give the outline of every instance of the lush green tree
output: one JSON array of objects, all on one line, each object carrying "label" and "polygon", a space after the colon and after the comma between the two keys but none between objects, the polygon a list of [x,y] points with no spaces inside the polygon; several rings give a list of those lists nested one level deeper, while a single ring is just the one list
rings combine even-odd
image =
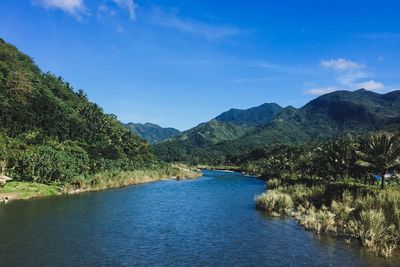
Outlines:
[{"label": "lush green tree", "polygon": [[75,92],[69,83],[63,81],[63,77],[58,77],[49,73],[44,73],[33,63],[32,59],[18,51],[15,47],[0,39],[0,172],[7,173],[20,180],[31,180],[41,182],[67,181],[76,176],[85,175],[107,170],[132,170],[149,166],[157,163],[157,159],[148,144],[120,124],[114,115],[105,114],[99,106],[89,101],[83,90]]},{"label": "lush green tree", "polygon": [[373,172],[381,175],[381,186],[383,190],[385,183],[385,176],[389,171],[398,170],[400,167],[400,149],[398,141],[399,140],[392,135],[386,134],[378,134],[370,137],[361,147],[358,153],[360,158],[358,162],[359,165]]}]

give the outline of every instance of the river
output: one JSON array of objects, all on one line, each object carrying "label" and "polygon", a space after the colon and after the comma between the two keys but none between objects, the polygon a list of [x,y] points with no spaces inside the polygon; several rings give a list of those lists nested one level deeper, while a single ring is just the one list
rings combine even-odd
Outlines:
[{"label": "river", "polygon": [[117,189],[85,194],[23,201],[15,201],[0,205],[0,266],[257,266],[400,266],[400,260],[396,258],[389,260],[377,257],[366,251],[357,244],[348,244],[343,240],[326,236],[318,237],[315,233],[306,231],[292,219],[271,218],[256,210],[254,206],[254,196],[265,190],[264,182],[257,179],[236,173],[216,171],[204,171],[203,177],[195,180],[175,181],[169,180]]}]

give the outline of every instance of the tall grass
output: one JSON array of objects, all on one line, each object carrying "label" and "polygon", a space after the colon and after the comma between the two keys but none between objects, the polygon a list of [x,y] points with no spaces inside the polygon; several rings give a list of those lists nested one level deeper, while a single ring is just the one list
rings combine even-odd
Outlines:
[{"label": "tall grass", "polygon": [[[357,185],[351,184],[347,190],[345,185],[326,185],[308,186],[299,184],[280,186],[256,197],[255,201],[258,208],[264,210],[273,215],[291,214],[307,229],[315,231],[318,233],[327,232],[335,232],[353,237],[359,240],[361,244],[378,255],[386,257],[391,256],[398,247],[400,243],[400,191],[398,187],[394,187],[383,190],[376,190],[373,188],[357,188]],[[279,199],[290,199],[290,205],[284,206]],[[331,192],[336,188],[340,188],[339,192]],[[289,211],[293,208],[293,212]]]},{"label": "tall grass", "polygon": [[180,180],[181,179],[191,179],[199,177],[202,174],[198,171],[181,164],[176,164],[172,165],[167,165],[153,169],[149,169],[130,171],[109,171],[97,174],[89,178],[79,178],[69,185],[69,191],[76,189],[80,191],[95,191],[110,188],[114,188],[137,184],[152,182],[168,178]]},{"label": "tall grass", "polygon": [[288,194],[281,193],[277,191],[271,190],[267,192],[255,197],[256,206],[257,208],[265,211],[275,216],[285,215],[289,215],[293,207],[293,202],[291,198]]},{"label": "tall grass", "polygon": [[122,171],[111,171],[99,173],[88,177],[79,177],[68,183],[53,183],[49,185],[29,182],[15,182],[17,181],[8,182],[4,187],[0,188],[0,202],[6,197],[10,199],[26,199],[38,197],[52,196],[64,194],[70,194],[88,191],[95,191],[110,188],[122,187],[130,185],[146,183],[160,180],[164,178],[178,179],[190,179],[198,177],[202,174],[198,171],[181,164],[175,164],[171,165],[165,165],[150,169],[120,172]]},{"label": "tall grass", "polygon": [[281,184],[281,180],[277,179],[270,179],[269,181],[268,179],[267,186],[268,184],[268,189],[274,189],[278,188]]}]

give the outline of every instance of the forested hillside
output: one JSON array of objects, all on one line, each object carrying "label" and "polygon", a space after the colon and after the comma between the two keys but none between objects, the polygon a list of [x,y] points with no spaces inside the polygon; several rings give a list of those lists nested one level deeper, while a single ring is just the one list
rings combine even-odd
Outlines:
[{"label": "forested hillside", "polygon": [[21,53],[13,46],[0,39],[0,154],[1,172],[11,177],[15,180],[28,180],[47,183],[55,181],[66,181],[78,176],[96,173],[107,170],[130,170],[149,167],[158,163],[156,157],[151,151],[149,145],[119,123],[114,116],[105,114],[99,106],[90,102],[82,90],[77,91],[60,77],[47,73],[43,73],[34,63],[31,58]]}]

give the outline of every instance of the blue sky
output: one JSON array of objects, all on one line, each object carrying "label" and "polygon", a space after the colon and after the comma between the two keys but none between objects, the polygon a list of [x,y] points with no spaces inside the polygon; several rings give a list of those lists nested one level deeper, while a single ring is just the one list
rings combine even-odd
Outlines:
[{"label": "blue sky", "polygon": [[32,57],[42,69],[62,76],[77,89],[84,89],[91,101],[100,104],[106,112],[116,114],[122,122],[153,122],[165,126],[171,126],[184,130],[206,121],[231,108],[247,108],[269,102],[299,107],[320,94],[341,89],[354,90],[362,87],[379,92],[385,92],[400,88],[400,1],[393,0],[369,1],[313,1],[309,0],[297,1],[272,0],[266,1],[160,0],[0,0],[0,37],[13,44]]}]

